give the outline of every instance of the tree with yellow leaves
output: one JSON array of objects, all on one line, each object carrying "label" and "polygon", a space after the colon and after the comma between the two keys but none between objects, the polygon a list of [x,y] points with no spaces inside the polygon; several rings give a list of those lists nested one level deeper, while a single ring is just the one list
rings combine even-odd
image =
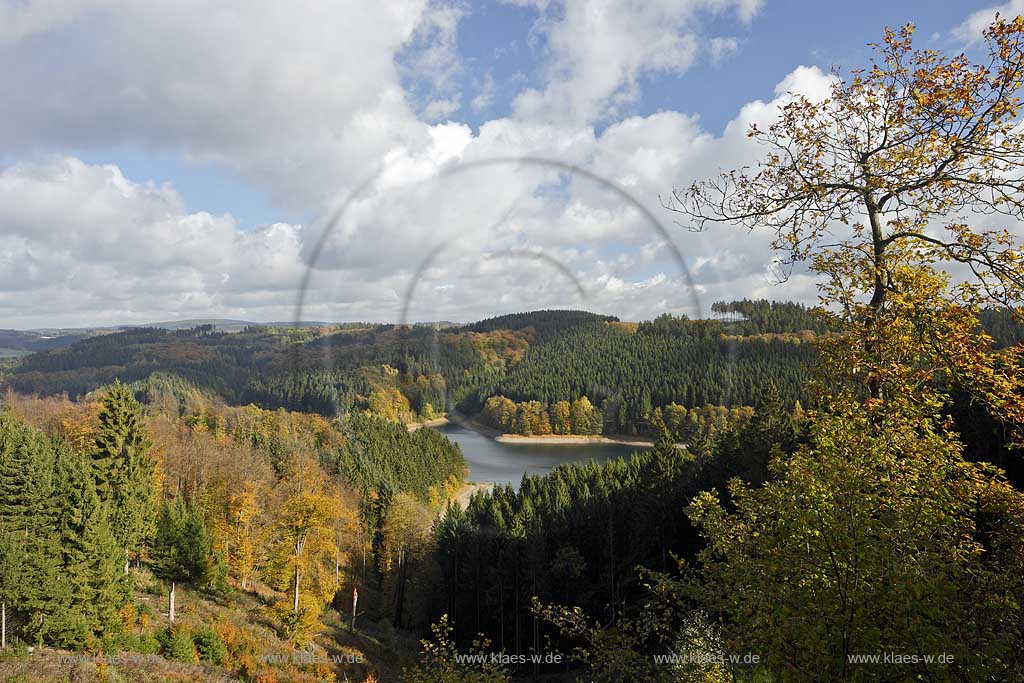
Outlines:
[{"label": "tree with yellow leaves", "polygon": [[341,506],[336,490],[312,459],[300,456],[289,464],[290,470],[277,486],[276,522],[273,529],[273,550],[269,568],[273,582],[278,588],[291,590],[290,610],[282,604],[277,609],[285,630],[293,641],[299,643],[307,641],[324,606],[333,596],[337,588],[335,577],[337,550],[335,543],[335,528]]},{"label": "tree with yellow leaves", "polygon": [[261,501],[263,493],[257,483],[248,483],[243,490],[230,496],[228,503],[227,517],[221,526],[227,552],[227,560],[229,571],[237,580],[240,588],[244,591],[254,588],[254,581],[264,555],[263,549],[267,536]]},{"label": "tree with yellow leaves", "polygon": [[829,349],[841,351],[847,378],[861,385],[874,401],[904,392],[907,384],[946,378],[985,403],[996,416],[1014,424],[1024,422],[1024,398],[1020,349],[993,351],[991,339],[977,330],[977,309],[987,305],[1019,306],[1024,289],[1024,253],[1007,229],[979,227],[980,218],[1024,219],[1024,134],[1017,124],[1024,73],[1024,20],[998,18],[984,33],[988,55],[984,63],[912,47],[913,26],[886,31],[870,69],[853,71],[849,79],[836,73],[829,97],[818,102],[794,93],[767,130],[752,125],[748,135],[768,150],[756,168],[741,168],[673,192],[665,206],[683,215],[683,223],[696,231],[718,222],[771,231],[785,267],[806,260],[823,276],[822,301],[843,323],[844,339]]}]

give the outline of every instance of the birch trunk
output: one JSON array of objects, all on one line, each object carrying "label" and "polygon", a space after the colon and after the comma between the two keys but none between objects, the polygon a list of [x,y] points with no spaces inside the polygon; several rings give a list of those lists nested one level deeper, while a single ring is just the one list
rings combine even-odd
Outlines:
[{"label": "birch trunk", "polygon": [[171,588],[169,594],[169,622],[173,624],[175,619],[175,600],[176,584],[173,580],[171,583]]}]

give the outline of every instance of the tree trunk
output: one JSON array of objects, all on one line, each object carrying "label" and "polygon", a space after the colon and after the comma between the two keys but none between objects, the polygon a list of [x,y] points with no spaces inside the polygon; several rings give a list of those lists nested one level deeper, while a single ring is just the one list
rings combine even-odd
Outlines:
[{"label": "tree trunk", "polygon": [[294,592],[293,609],[295,614],[298,614],[299,610],[300,582],[300,569],[297,562],[296,564],[294,587]]},{"label": "tree trunk", "polygon": [[399,565],[397,573],[398,577],[395,592],[395,611],[393,623],[396,628],[401,628],[403,615],[405,588],[407,573],[407,566],[404,555],[404,549],[399,550]]},{"label": "tree trunk", "polygon": [[173,625],[175,618],[175,601],[176,583],[172,580],[169,595],[169,622]]},{"label": "tree trunk", "polygon": [[505,648],[504,593],[504,574],[503,570],[499,570],[498,579],[499,614],[500,634],[500,650],[504,652]]},{"label": "tree trunk", "polygon": [[[533,617],[533,642],[531,650],[534,657],[539,657],[540,653],[539,634],[539,618],[535,611]],[[537,588],[537,572],[536,559],[534,559],[532,573],[532,592],[535,597],[538,593]],[[534,658],[533,675],[533,681],[538,680],[539,672],[539,660]]]},{"label": "tree trunk", "polygon": [[6,649],[6,603],[2,602],[0,605],[0,650]]},{"label": "tree trunk", "polygon": [[129,572],[130,566],[130,555],[128,550],[126,548],[125,553],[124,573],[126,576]]},{"label": "tree trunk", "polygon": [[356,623],[357,610],[358,598],[358,591],[355,586],[353,589],[352,611],[351,622],[351,629],[353,633],[355,633]]},{"label": "tree trunk", "polygon": [[[865,323],[868,335],[872,333],[871,328],[878,319],[880,310],[885,302],[886,294],[884,275],[886,266],[886,258],[885,251],[886,245],[879,216],[879,208],[871,194],[865,194],[864,200],[868,213],[872,236],[872,264],[874,269],[872,298],[869,303],[870,314]],[[871,397],[877,399],[884,399],[880,380],[873,374],[868,379],[868,385]],[[869,341],[865,350],[871,353],[873,345]]]},{"label": "tree trunk", "polygon": [[517,557],[515,564],[515,596],[514,609],[515,631],[515,652],[518,657],[520,653],[520,569],[519,558]]}]

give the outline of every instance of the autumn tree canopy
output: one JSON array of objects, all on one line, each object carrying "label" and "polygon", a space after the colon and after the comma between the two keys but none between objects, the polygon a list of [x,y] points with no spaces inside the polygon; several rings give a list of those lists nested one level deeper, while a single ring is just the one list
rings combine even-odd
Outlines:
[{"label": "autumn tree canopy", "polygon": [[[913,25],[885,32],[870,68],[835,74],[830,96],[818,102],[794,93],[767,129],[752,125],[748,135],[767,150],[760,162],[674,191],[665,205],[682,216],[680,222],[695,231],[720,222],[773,232],[773,245],[787,266],[806,260],[823,276],[822,301],[846,322],[855,322],[859,344],[847,345],[842,364],[860,375],[876,400],[922,378],[893,372],[897,362],[886,355],[897,341],[913,343],[914,353],[897,352],[904,369],[912,366],[930,377],[941,368],[1015,422],[1024,416],[1012,377],[1020,371],[1015,353],[989,354],[990,338],[975,334],[977,308],[989,305],[1019,306],[1024,287],[1024,254],[1008,228],[1024,216],[1024,136],[1018,124],[1020,88],[1024,82],[1024,19],[1010,20],[999,18],[984,32],[987,58],[978,64],[962,54],[950,57],[936,51],[913,49]],[[895,335],[887,334],[892,324],[910,325]],[[987,228],[996,216],[1006,227]]]}]

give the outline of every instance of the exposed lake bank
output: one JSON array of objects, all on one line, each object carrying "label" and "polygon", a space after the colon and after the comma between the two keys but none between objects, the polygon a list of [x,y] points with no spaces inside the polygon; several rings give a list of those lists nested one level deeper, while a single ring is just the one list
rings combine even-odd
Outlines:
[{"label": "exposed lake bank", "polygon": [[535,435],[529,436],[513,434],[501,434],[495,438],[498,442],[514,444],[548,444],[571,445],[606,444],[613,444],[642,447],[646,448],[654,445],[653,441],[637,438],[628,437],[575,435]]},{"label": "exposed lake bank", "polygon": [[437,427],[445,425],[449,423],[449,419],[446,417],[440,417],[420,422],[408,423],[407,422],[406,427],[409,432],[413,432],[425,427]]},{"label": "exposed lake bank", "polygon": [[558,434],[536,435],[522,435],[502,432],[482,423],[477,420],[458,413],[453,413],[452,419],[442,418],[444,422],[439,424],[458,424],[499,442],[519,445],[536,444],[584,446],[594,444],[613,444],[646,448],[653,447],[655,441],[641,437],[621,435],[566,435]]},{"label": "exposed lake bank", "polygon": [[470,469],[468,479],[479,488],[508,484],[518,488],[524,474],[537,475],[547,474],[556,467],[566,464],[600,463],[620,457],[627,457],[638,450],[649,448],[652,444],[648,442],[622,443],[605,438],[598,440],[588,437],[568,439],[563,435],[557,435],[555,440],[539,437],[516,437],[506,440],[501,433],[466,420],[452,420],[435,428],[459,446]]}]

